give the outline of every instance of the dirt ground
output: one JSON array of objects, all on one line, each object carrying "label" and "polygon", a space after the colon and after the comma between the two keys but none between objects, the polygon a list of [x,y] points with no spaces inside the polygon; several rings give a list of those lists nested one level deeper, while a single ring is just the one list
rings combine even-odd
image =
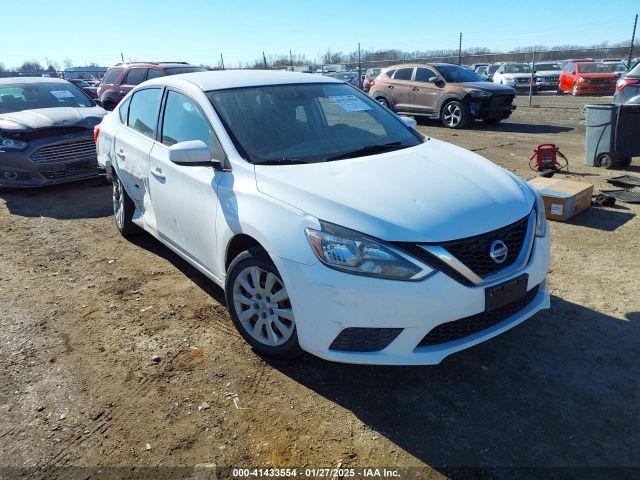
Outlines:
[{"label": "dirt ground", "polygon": [[[515,476],[630,478],[640,469],[640,238],[639,205],[620,204],[614,208],[590,208],[568,224],[552,223],[553,259],[549,281],[553,307],[499,337],[452,356],[438,366],[402,368],[340,365],[305,356],[291,363],[267,361],[254,354],[235,331],[223,305],[222,291],[150,236],[142,236],[132,243],[118,235],[111,214],[110,188],[91,182],[39,190],[0,192],[0,467],[185,467],[189,473],[195,465],[212,464],[222,467],[422,467],[413,471],[430,478],[466,476],[511,478]],[[419,127],[430,135],[472,149],[523,177],[532,177],[526,162],[536,144],[554,142],[570,158],[571,177],[604,188],[606,178],[620,173],[583,166],[584,116],[580,110],[520,109],[510,120],[496,126],[450,132],[429,121]],[[466,469],[478,467],[490,470],[482,474]],[[638,158],[630,169],[640,174]],[[562,469],[556,473],[538,468]]]}]

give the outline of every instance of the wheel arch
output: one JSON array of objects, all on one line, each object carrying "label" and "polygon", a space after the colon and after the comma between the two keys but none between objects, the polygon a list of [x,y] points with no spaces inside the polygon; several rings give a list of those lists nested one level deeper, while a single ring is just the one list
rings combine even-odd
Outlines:
[{"label": "wheel arch", "polygon": [[252,248],[260,248],[266,252],[266,248],[257,240],[252,236],[245,233],[240,233],[233,236],[228,243],[226,248],[224,264],[226,272],[227,271],[232,261],[241,253]]}]

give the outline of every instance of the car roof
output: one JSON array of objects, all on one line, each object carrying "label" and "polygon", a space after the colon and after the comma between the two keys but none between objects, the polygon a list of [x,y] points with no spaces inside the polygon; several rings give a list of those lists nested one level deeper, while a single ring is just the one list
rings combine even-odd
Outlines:
[{"label": "car roof", "polygon": [[140,67],[146,68],[155,67],[165,68],[186,67],[197,67],[196,65],[192,65],[188,63],[184,62],[130,62],[126,63],[118,63],[109,67],[110,69],[115,68]]},{"label": "car roof", "polygon": [[450,66],[460,66],[458,65],[449,63],[438,62],[434,63],[406,63],[393,65],[385,68],[389,69],[410,68],[421,67],[425,67],[433,66],[431,67]]},{"label": "car roof", "polygon": [[146,86],[155,84],[180,86],[186,82],[198,86],[201,90],[206,91],[233,88],[306,83],[345,83],[324,75],[285,71],[255,70],[222,70],[216,71],[196,72],[155,78],[144,83]]},{"label": "car roof", "polygon": [[0,85],[12,84],[17,83],[68,83],[68,80],[52,77],[33,77],[22,76],[18,77],[8,77],[0,78]]}]

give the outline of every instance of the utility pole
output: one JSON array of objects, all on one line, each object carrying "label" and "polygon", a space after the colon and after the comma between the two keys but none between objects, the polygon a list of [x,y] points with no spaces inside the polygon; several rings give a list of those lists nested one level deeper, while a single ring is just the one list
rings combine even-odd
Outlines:
[{"label": "utility pole", "polygon": [[360,42],[358,42],[358,84],[359,88],[362,88],[362,80],[361,82],[362,74],[361,53],[361,51]]},{"label": "utility pole", "polygon": [[269,68],[267,66],[267,62],[266,57],[264,51],[262,52],[263,54],[263,59],[264,67],[265,69]]},{"label": "utility pole", "polygon": [[221,52],[220,57],[222,70],[225,70],[223,55]]},{"label": "utility pole", "polygon": [[460,32],[459,36],[459,40],[458,59],[458,65],[462,65],[462,32]]},{"label": "utility pole", "polygon": [[531,71],[529,87],[529,107],[532,107],[533,85],[534,81],[535,70],[536,58],[536,54],[535,49],[532,53],[532,60]]},{"label": "utility pole", "polygon": [[634,24],[632,36],[629,52],[629,56],[628,60],[627,69],[629,69],[630,68],[633,55],[634,44],[635,38],[636,28],[637,26],[638,16],[636,13]]},{"label": "utility pole", "polygon": [[293,65],[294,67],[293,61],[292,52],[290,49],[290,67],[292,72],[293,70]]}]

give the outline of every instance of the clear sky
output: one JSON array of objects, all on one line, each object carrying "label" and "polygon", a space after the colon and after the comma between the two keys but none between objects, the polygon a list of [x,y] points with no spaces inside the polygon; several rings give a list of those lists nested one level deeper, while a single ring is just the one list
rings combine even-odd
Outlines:
[{"label": "clear sky", "polygon": [[227,65],[251,61],[265,54],[304,53],[312,61],[327,50],[348,52],[356,49],[359,41],[364,49],[398,48],[406,51],[457,48],[459,32],[463,32],[463,47],[485,47],[502,51],[519,46],[612,43],[631,39],[634,15],[640,12],[640,0],[495,1],[341,0],[272,0],[268,1],[248,0],[225,1],[203,0],[82,0],[0,0],[0,62],[7,67],[19,66],[24,60],[36,60],[43,64],[46,58],[62,63],[63,59],[70,58],[76,66],[92,62],[107,66],[120,60],[120,51],[130,60],[182,60],[194,63],[216,64],[222,52]]}]

